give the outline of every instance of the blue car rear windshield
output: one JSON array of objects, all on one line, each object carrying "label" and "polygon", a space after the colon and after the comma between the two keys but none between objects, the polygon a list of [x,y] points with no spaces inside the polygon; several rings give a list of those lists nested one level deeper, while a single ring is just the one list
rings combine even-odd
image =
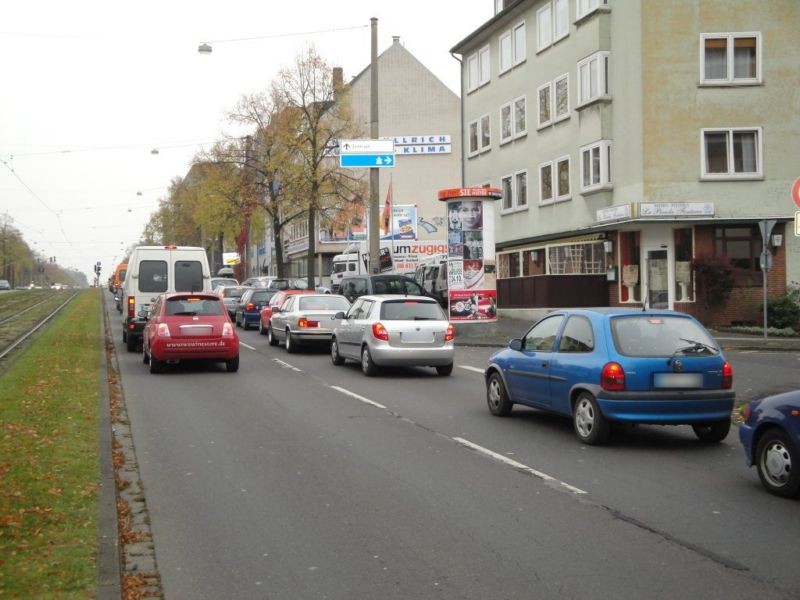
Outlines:
[{"label": "blue car rear windshield", "polygon": [[715,355],[719,353],[716,342],[702,325],[689,318],[667,315],[645,315],[638,316],[612,317],[611,326],[615,345],[620,354],[632,356],[659,356],[670,357],[677,353],[692,355]]}]

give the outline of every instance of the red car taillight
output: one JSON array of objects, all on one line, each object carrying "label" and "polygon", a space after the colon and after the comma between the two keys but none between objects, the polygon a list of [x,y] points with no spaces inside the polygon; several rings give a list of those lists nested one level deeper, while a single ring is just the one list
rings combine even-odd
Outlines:
[{"label": "red car taillight", "polygon": [[620,364],[613,362],[605,364],[601,372],[601,386],[604,390],[611,391],[625,391],[625,375],[623,367]]},{"label": "red car taillight", "polygon": [[455,336],[454,331],[454,326],[450,323],[449,322],[445,333],[444,341],[446,342],[451,341],[453,340]]},{"label": "red car taillight", "polygon": [[255,305],[253,303],[249,303],[245,306],[245,310],[249,311],[253,311],[255,309]]},{"label": "red car taillight", "polygon": [[135,317],[135,297],[133,296],[129,296],[127,302],[127,311],[128,317],[133,318]]},{"label": "red car taillight", "polygon": [[228,321],[223,324],[222,333],[222,338],[231,338],[234,336],[234,332],[232,324]]},{"label": "red car taillight", "polygon": [[303,328],[312,328],[319,327],[319,321],[309,320],[302,316],[298,321],[298,327]]},{"label": "red car taillight", "polygon": [[733,373],[731,365],[726,360],[723,365],[722,374],[722,389],[731,389],[733,381]]},{"label": "red car taillight", "polygon": [[380,340],[385,341],[389,341],[389,334],[385,327],[379,322],[372,325],[372,334],[374,338]]},{"label": "red car taillight", "polygon": [[157,331],[157,335],[161,337],[171,337],[170,331],[168,325],[165,323],[160,323],[158,326]]}]

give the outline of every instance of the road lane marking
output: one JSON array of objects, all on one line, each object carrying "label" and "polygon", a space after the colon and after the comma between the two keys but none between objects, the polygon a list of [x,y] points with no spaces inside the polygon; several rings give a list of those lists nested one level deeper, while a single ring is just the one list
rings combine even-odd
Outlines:
[{"label": "road lane marking", "polygon": [[303,372],[298,368],[286,362],[276,358],[271,359],[280,365],[284,368],[290,369],[297,372]]},{"label": "road lane marking", "polygon": [[387,407],[357,394],[356,394],[338,386],[331,386],[331,389],[338,391],[343,394],[347,395],[356,399],[364,403],[386,410]]},{"label": "road lane marking", "polygon": [[240,343],[239,341],[240,346],[244,346],[244,347],[254,351],[257,349],[255,347],[251,346],[240,341]]},{"label": "road lane marking", "polygon": [[474,372],[480,373],[482,374],[484,373],[484,369],[465,365],[457,365],[459,368]]},{"label": "road lane marking", "polygon": [[521,463],[462,438],[454,437],[452,439],[460,444],[496,460],[504,463],[514,468],[530,474],[543,480],[563,487],[574,494],[586,494],[587,492],[566,483],[544,473],[536,470]]}]

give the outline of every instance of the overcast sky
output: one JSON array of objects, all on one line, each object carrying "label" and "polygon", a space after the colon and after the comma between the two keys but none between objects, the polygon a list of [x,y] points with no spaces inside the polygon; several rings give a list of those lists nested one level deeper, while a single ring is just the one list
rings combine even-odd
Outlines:
[{"label": "overcast sky", "polygon": [[[224,117],[243,94],[265,90],[280,68],[289,65],[310,42],[331,66],[343,66],[346,82],[370,63],[370,17],[378,17],[378,52],[386,50],[396,34],[408,50],[455,92],[459,93],[459,68],[449,49],[491,17],[493,0],[341,0],[269,1],[147,0],[126,4],[104,0],[22,0],[0,3],[0,53],[2,64],[0,95],[0,214],[7,213],[28,243],[44,257],[55,256],[60,265],[84,271],[90,281],[94,263],[101,261],[104,281],[130,244],[137,242],[149,217],[166,193],[171,180],[185,175],[196,152],[233,130]],[[197,53],[199,43],[215,42],[211,56]]]}]

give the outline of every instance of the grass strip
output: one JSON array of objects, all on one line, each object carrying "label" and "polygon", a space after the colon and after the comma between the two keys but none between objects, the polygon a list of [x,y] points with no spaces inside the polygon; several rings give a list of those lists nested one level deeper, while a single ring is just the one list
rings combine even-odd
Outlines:
[{"label": "grass strip", "polygon": [[100,362],[100,290],[93,289],[82,292],[67,306],[38,339],[0,379],[0,597],[19,598],[92,598],[95,591],[99,464],[97,454]]}]

